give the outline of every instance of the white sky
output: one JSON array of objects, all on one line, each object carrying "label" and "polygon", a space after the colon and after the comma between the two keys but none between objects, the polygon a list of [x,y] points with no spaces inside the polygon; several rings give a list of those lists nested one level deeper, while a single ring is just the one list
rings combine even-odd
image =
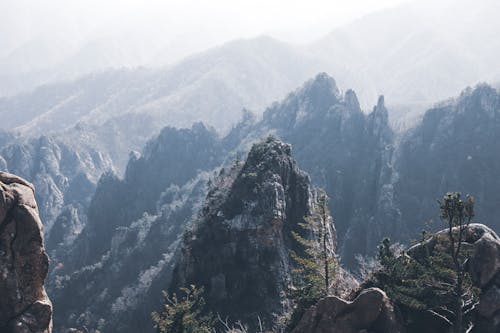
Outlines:
[{"label": "white sky", "polygon": [[193,35],[198,31],[222,41],[240,37],[249,37],[261,34],[268,34],[290,41],[307,41],[320,36],[337,26],[376,10],[397,5],[406,0],[250,0],[246,1],[238,0],[0,0],[0,35],[4,49],[38,36],[62,33],[72,33],[77,38],[93,38],[97,36],[130,30],[140,31],[147,30],[161,30],[167,40]]},{"label": "white sky", "polygon": [[60,64],[76,64],[77,69],[70,69],[67,73],[80,74],[110,66],[120,67],[159,66],[170,64],[187,56],[238,38],[249,38],[261,35],[268,35],[287,42],[296,43],[307,43],[326,35],[335,28],[372,12],[404,3],[428,0],[209,0],[0,0],[0,74],[26,73],[55,68],[60,68]]}]

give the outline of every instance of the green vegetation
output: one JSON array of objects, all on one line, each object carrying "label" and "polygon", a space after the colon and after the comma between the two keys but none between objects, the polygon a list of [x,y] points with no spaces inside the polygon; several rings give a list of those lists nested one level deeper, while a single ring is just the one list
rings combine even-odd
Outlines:
[{"label": "green vegetation", "polygon": [[[444,197],[443,201],[438,201],[440,206],[441,218],[448,226],[449,249],[451,257],[453,261],[453,269],[456,276],[454,283],[454,291],[453,308],[454,312],[453,329],[454,333],[462,333],[464,330],[464,317],[474,306],[477,302],[474,291],[472,293],[470,278],[466,270],[466,264],[470,254],[464,249],[463,245],[465,242],[465,233],[474,215],[474,201],[472,197],[467,195],[465,202],[461,200],[461,194],[457,192],[455,193],[447,193]],[[470,321],[468,330],[473,326]]]},{"label": "green vegetation", "polygon": [[196,288],[193,284],[188,288],[181,288],[181,291],[184,295],[180,299],[175,293],[171,295],[163,291],[164,304],[162,313],[152,312],[152,318],[158,331],[162,333],[213,333],[214,320],[212,315],[203,315],[203,310],[205,303],[203,296],[203,288]]},{"label": "green vegetation", "polygon": [[[374,276],[375,285],[386,291],[389,297],[404,310],[409,325],[417,321],[421,313],[425,312],[442,322],[456,333],[469,332],[472,327],[470,316],[472,310],[477,303],[479,290],[474,287],[470,276],[464,267],[470,254],[464,249],[465,235],[466,229],[473,216],[473,201],[471,197],[467,198],[466,202],[461,201],[459,193],[448,193],[440,203],[441,217],[448,225],[448,233],[425,235],[423,242],[411,251],[411,256],[404,252],[397,254],[394,250],[389,239],[384,239],[379,248],[378,258],[382,267]],[[468,322],[467,328],[464,327],[464,322]]]},{"label": "green vegetation", "polygon": [[[479,289],[475,287],[467,268],[467,262],[470,256],[470,247],[466,246],[467,230],[474,215],[474,199],[468,195],[463,202],[460,193],[447,193],[439,204],[441,220],[447,225],[447,230],[436,233],[423,233],[422,242],[405,251],[391,244],[390,238],[384,239],[378,249],[378,268],[365,283],[363,287],[375,286],[383,289],[401,312],[409,332],[421,332],[423,323],[429,323],[428,319],[444,331],[456,333],[467,333],[472,331],[472,313],[478,302]],[[316,202],[310,215],[304,218],[304,222],[299,224],[301,232],[293,231],[292,235],[299,247],[290,253],[295,264],[293,269],[294,283],[289,295],[296,306],[292,315],[281,318],[278,324],[279,331],[285,326],[289,331],[298,323],[307,308],[316,303],[320,298],[335,294],[334,286],[339,269],[335,254],[335,233],[332,219],[328,207],[328,198],[324,190],[318,190]],[[218,317],[218,325],[212,315],[205,315],[203,294],[203,290],[193,286],[180,290],[185,294],[182,298],[164,293],[165,303],[162,313],[153,313],[152,317],[159,332],[176,333],[207,333],[216,332],[215,326],[226,332],[246,332],[246,328],[239,322],[236,329]]]},{"label": "green vegetation", "polygon": [[333,222],[328,207],[328,195],[322,190],[318,190],[318,196],[316,204],[310,216],[305,217],[305,222],[298,225],[304,230],[302,235],[297,232],[292,232],[293,238],[299,243],[302,248],[300,254],[291,250],[291,255],[297,266],[292,270],[295,275],[295,289],[290,293],[297,305],[295,313],[292,316],[292,323],[296,322],[306,309],[315,303],[321,298],[331,294],[336,270],[337,262],[335,254],[335,232],[333,228]]}]

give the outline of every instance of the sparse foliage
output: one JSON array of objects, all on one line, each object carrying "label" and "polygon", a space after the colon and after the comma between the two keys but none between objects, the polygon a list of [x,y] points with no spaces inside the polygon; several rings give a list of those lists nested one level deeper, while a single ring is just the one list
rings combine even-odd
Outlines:
[{"label": "sparse foliage", "polygon": [[333,221],[328,208],[328,198],[326,194],[323,190],[318,190],[317,195],[317,201],[312,213],[310,216],[305,217],[305,222],[300,224],[304,233],[292,232],[293,237],[302,247],[302,251],[300,254],[294,251],[291,252],[291,256],[296,263],[296,267],[293,271],[296,277],[295,289],[292,292],[292,298],[297,302],[297,308],[293,317],[297,317],[301,315],[304,310],[321,298],[331,294],[335,275],[337,262],[335,254],[335,233],[333,225]]},{"label": "sparse foliage", "polygon": [[[466,265],[469,258],[469,252],[464,247],[466,231],[474,216],[474,198],[467,194],[465,202],[461,198],[461,194],[457,192],[453,193],[449,192],[444,196],[443,201],[438,201],[440,208],[440,217],[448,226],[449,249],[453,264],[454,272],[456,276],[454,282],[454,302],[453,313],[454,311],[453,330],[456,333],[460,333],[464,332],[464,316],[476,305],[476,298],[469,282],[470,278],[467,273],[466,269]],[[467,324],[467,332],[472,328],[472,323]]]},{"label": "sparse foliage", "polygon": [[167,292],[163,292],[164,302],[163,310],[159,313],[155,312],[152,313],[152,318],[154,322],[154,326],[162,333],[213,333],[213,321],[212,315],[203,315],[203,310],[205,303],[203,296],[203,289],[192,285],[188,288],[181,288],[180,290],[184,295],[179,298],[175,293],[170,296]]},{"label": "sparse foliage", "polygon": [[293,270],[302,277],[306,288],[309,288],[311,295],[316,298],[322,297],[329,294],[333,283],[336,264],[335,247],[335,235],[333,227],[333,222],[328,207],[328,198],[326,194],[323,190],[318,190],[318,197],[316,205],[311,215],[305,218],[305,223],[300,224],[306,235],[304,236],[296,232],[292,232],[294,239],[298,241],[303,247],[304,255],[300,255],[293,251],[290,253],[298,266]]},{"label": "sparse foliage", "polygon": [[[469,316],[477,303],[479,290],[474,285],[466,269],[469,253],[464,247],[466,230],[469,225],[474,214],[473,201],[472,197],[467,197],[466,202],[462,202],[458,193],[448,193],[440,204],[441,217],[448,225],[448,232],[435,234],[423,233],[421,245],[409,255],[405,252],[397,253],[391,244],[390,240],[386,238],[379,247],[378,259],[382,268],[374,274],[375,284],[385,290],[391,299],[401,306],[409,310],[407,320],[412,321],[412,317],[420,311],[424,311],[444,323],[456,333],[470,332],[473,326]],[[431,238],[435,238],[435,245],[431,246],[425,242]],[[464,327],[465,318],[468,326]]]}]

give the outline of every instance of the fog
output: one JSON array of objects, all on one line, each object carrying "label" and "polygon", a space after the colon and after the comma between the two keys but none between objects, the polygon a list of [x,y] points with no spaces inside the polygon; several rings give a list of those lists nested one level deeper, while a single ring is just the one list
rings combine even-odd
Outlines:
[{"label": "fog", "polygon": [[[102,48],[106,45],[106,55],[112,57],[115,66],[160,65],[171,63],[189,54],[238,38],[245,38],[266,34],[288,42],[305,43],[320,37],[336,27],[379,9],[398,5],[406,0],[353,0],[349,1],[331,0],[294,1],[280,0],[268,1],[217,0],[213,1],[195,0],[105,0],[50,0],[46,1],[28,0],[0,1],[0,73],[17,73],[45,69],[83,50],[97,58],[102,57]],[[96,68],[100,67],[99,59],[95,59]]]}]

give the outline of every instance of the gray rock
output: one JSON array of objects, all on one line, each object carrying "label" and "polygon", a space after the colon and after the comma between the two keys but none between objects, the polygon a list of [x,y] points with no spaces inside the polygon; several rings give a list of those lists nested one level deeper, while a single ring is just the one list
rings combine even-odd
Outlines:
[{"label": "gray rock", "polygon": [[181,258],[175,270],[171,291],[192,284],[205,288],[207,305],[214,313],[219,313],[224,319],[227,315],[231,323],[240,320],[253,330],[261,318],[264,328],[271,328],[277,317],[291,311],[291,305],[284,296],[291,281],[292,262],[289,255],[291,249],[297,250],[291,235],[292,230],[300,232],[298,225],[308,213],[314,198],[311,190],[309,176],[299,169],[291,156],[291,147],[273,138],[268,139],[253,146],[244,165],[237,165],[214,181],[213,187],[209,191],[203,208],[192,230],[186,234]]},{"label": "gray rock", "polygon": [[375,288],[369,288],[360,293],[352,302],[333,296],[322,299],[314,306],[307,310],[297,327],[291,333],[357,333],[362,332],[385,333],[399,333],[403,332],[403,328],[399,323],[390,301],[386,294],[382,290]]},{"label": "gray rock", "polygon": [[0,266],[1,270],[0,281],[0,331],[8,333],[50,333],[52,329],[52,305],[46,294],[44,287],[44,281],[48,271],[48,258],[45,252],[43,241],[42,226],[38,213],[38,209],[34,197],[34,186],[19,177],[0,171]]}]

